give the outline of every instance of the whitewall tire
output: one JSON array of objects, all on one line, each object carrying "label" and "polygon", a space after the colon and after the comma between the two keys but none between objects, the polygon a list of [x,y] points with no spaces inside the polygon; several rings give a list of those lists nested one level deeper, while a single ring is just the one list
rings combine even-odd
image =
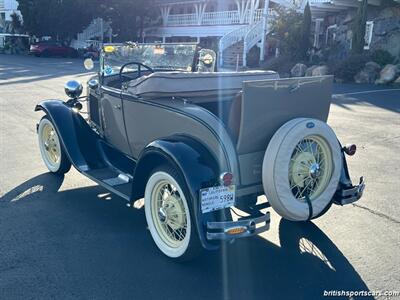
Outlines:
[{"label": "whitewall tire", "polygon": [[190,212],[188,190],[179,173],[172,168],[165,166],[154,170],[147,182],[145,190],[145,214],[149,230],[154,241],[158,248],[168,257],[181,260],[187,260],[192,258],[197,255],[201,248]]},{"label": "whitewall tire", "polygon": [[[334,132],[326,123],[315,119],[299,118],[285,123],[275,134],[269,144],[264,157],[262,172],[263,187],[268,200],[275,211],[286,219],[294,221],[304,221],[320,215],[331,203],[332,198],[338,186],[342,165],[342,157],[340,145]],[[309,202],[312,206],[312,216],[310,216]]]},{"label": "whitewall tire", "polygon": [[38,128],[38,136],[39,146],[42,158],[46,166],[50,172],[60,175],[64,174],[70,170],[71,164],[65,152],[61,143],[57,132],[52,122],[46,116],[41,119]]}]

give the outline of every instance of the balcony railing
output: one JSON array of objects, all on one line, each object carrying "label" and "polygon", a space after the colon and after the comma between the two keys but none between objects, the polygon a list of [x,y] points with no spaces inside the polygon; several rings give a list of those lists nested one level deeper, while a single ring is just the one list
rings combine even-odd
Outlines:
[{"label": "balcony railing", "polygon": [[[242,24],[240,23],[246,24],[250,23],[250,13],[247,13],[244,18],[244,22],[241,22],[240,17],[238,11],[220,11],[216,12],[205,12],[201,20],[199,20],[196,14],[175,14],[169,15],[165,26],[179,26],[202,25],[223,25]],[[254,12],[253,19],[254,23],[262,19],[263,9],[258,9]]]}]

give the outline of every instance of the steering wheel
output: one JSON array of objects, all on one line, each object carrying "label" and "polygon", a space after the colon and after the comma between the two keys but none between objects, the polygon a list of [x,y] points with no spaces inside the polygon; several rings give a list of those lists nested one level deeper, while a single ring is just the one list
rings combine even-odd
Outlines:
[{"label": "steering wheel", "polygon": [[[141,77],[141,72],[142,72],[141,68],[143,67],[144,68],[152,73],[154,73],[154,70],[150,67],[142,63],[133,61],[125,64],[121,67],[119,74],[120,79],[122,80],[122,78],[126,78],[130,80],[136,79],[140,77]],[[137,65],[138,67],[137,72],[137,76],[134,78],[131,77],[122,73],[125,67],[129,66],[130,65]]]}]

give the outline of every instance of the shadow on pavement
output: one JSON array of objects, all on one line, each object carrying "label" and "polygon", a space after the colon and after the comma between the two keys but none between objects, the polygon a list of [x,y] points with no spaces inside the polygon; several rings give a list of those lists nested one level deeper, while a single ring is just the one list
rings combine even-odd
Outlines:
[{"label": "shadow on pavement", "polygon": [[[49,174],[43,174],[25,182],[8,193],[0,201],[0,252],[7,255],[0,255],[0,287],[5,298],[40,298],[51,297],[56,298],[127,299],[316,299],[323,298],[323,290],[369,290],[366,285],[346,258],[330,239],[313,223],[297,223],[281,220],[279,226],[280,247],[260,237],[239,240],[231,245],[224,245],[220,251],[207,252],[192,262],[176,263],[166,258],[157,250],[146,227],[146,223],[143,210],[128,209],[118,201],[109,201],[119,199],[98,186],[59,191],[63,179]],[[35,189],[33,193],[25,192]]]},{"label": "shadow on pavement", "polygon": [[89,74],[84,68],[83,63],[83,59],[49,58],[39,58],[21,55],[2,55],[0,58],[7,57],[7,60],[0,61],[0,85],[20,84],[46,80],[59,77],[72,75],[75,77],[85,76]]},{"label": "shadow on pavement", "polygon": [[400,113],[400,89],[386,86],[381,86],[365,84],[335,84],[334,87],[333,104],[337,105],[345,109],[352,110],[348,105],[368,104],[372,105],[388,110]]}]

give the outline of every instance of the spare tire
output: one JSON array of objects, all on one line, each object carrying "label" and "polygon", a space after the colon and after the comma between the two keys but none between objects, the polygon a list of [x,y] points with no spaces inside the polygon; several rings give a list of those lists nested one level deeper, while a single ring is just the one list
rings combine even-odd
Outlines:
[{"label": "spare tire", "polygon": [[[275,211],[286,219],[294,221],[304,221],[317,216],[330,204],[339,182],[342,165],[341,147],[333,130],[325,123],[316,119],[298,118],[285,123],[275,134],[270,141],[264,156],[262,172],[263,187],[268,200]],[[313,206],[311,211],[309,205]],[[312,210],[312,216],[309,215]]]}]

